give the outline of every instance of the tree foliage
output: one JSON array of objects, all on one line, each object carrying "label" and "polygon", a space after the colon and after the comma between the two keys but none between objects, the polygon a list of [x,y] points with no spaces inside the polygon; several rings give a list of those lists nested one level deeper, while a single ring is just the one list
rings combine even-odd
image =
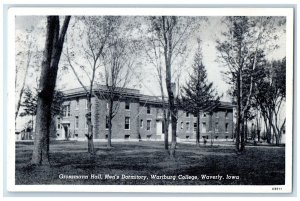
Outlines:
[{"label": "tree foliage", "polygon": [[237,117],[236,140],[236,144],[237,150],[242,151],[244,148],[245,142],[244,138],[245,124],[250,113],[252,99],[255,90],[254,73],[257,69],[257,66],[260,65],[260,57],[264,54],[264,50],[270,51],[270,48],[277,48],[276,40],[278,39],[276,29],[282,21],[282,18],[272,17],[255,17],[235,16],[233,17],[228,17],[224,18],[224,23],[227,27],[227,31],[223,33],[222,39],[217,41],[217,48],[219,55],[219,60],[227,69],[225,73],[227,80],[232,86],[232,94],[237,104]]},{"label": "tree foliage", "polygon": [[[96,79],[103,61],[101,59],[105,49],[108,47],[110,38],[114,35],[115,31],[120,24],[120,17],[116,16],[81,16],[76,18],[72,27],[72,33],[68,37],[68,41],[65,55],[67,60],[64,68],[71,68],[71,69],[80,85],[85,90],[87,99],[87,105],[88,107],[86,115],[86,122],[88,126],[88,131],[86,135],[88,142],[88,151],[91,155],[95,154],[93,139],[93,127],[91,113],[92,104],[91,99],[94,94],[94,87]],[[85,84],[87,81],[88,85]],[[78,39],[80,42],[78,43]]]},{"label": "tree foliage", "polygon": [[282,119],[280,116],[281,109],[286,97],[286,57],[281,60],[274,60],[270,62],[266,63],[266,65],[260,71],[260,79],[256,80],[257,89],[254,95],[254,104],[261,112],[265,120],[265,123],[267,127],[267,136],[269,143],[271,139],[271,130],[274,134],[276,139],[276,144],[279,144],[281,139],[282,133],[285,126],[285,120],[286,122],[285,114]]},{"label": "tree foliage", "polygon": [[[187,43],[191,35],[195,30],[196,27],[193,18],[186,17],[170,16],[157,16],[150,18],[150,31],[153,35],[155,40],[156,40],[161,44],[163,55],[165,71],[165,80],[168,97],[168,104],[171,118],[172,136],[171,144],[170,153],[171,158],[174,158],[175,154],[176,142],[176,135],[177,119],[178,109],[175,104],[175,101],[177,97],[175,93],[176,91],[175,86],[179,86],[179,75],[176,80],[173,78],[175,78],[173,70],[178,56],[182,55],[186,52],[187,48]],[[182,73],[176,72],[180,75]]]},{"label": "tree foliage", "polygon": [[[37,108],[38,92],[36,88],[34,91],[28,88],[26,88],[24,92],[24,99],[21,105],[24,111],[20,113],[20,115],[21,117],[26,116],[35,116],[37,111]],[[55,90],[52,104],[51,109],[51,116],[53,117],[59,115],[61,116],[62,114],[63,108],[64,96],[63,92]]]},{"label": "tree foliage", "polygon": [[183,108],[187,111],[193,114],[197,117],[197,125],[196,140],[196,144],[199,145],[200,141],[200,112],[205,111],[210,112],[214,110],[219,104],[220,97],[217,94],[213,88],[213,83],[208,81],[206,69],[203,63],[202,54],[200,43],[200,41],[198,38],[198,47],[196,52],[194,56],[194,61],[192,67],[192,72],[189,76],[188,81],[182,90],[182,100],[180,101]]}]

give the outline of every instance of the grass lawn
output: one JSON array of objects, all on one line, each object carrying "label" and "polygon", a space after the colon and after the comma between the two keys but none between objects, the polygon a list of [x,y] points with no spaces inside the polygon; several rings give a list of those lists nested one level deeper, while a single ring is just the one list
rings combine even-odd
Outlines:
[{"label": "grass lawn", "polygon": [[[16,184],[85,184],[108,185],[114,184],[127,185],[131,184],[140,185],[150,184],[157,185],[220,185],[283,185],[285,182],[285,147],[246,147],[245,153],[239,154],[235,153],[234,146],[202,146],[199,148],[192,144],[178,144],[175,160],[171,160],[168,154],[163,148],[163,142],[127,142],[113,143],[114,148],[110,149],[106,149],[106,144],[102,142],[95,142],[96,156],[92,159],[87,152],[87,142],[63,141],[53,141],[50,145],[50,167],[31,167],[27,165],[31,158],[33,142],[16,142]],[[88,176],[88,179],[78,178],[59,178],[61,175],[79,175]],[[159,179],[151,178],[151,175],[166,176]],[[139,177],[130,177],[122,178],[122,175]],[[116,176],[114,177],[105,178],[105,175]],[[226,176],[238,176],[233,179]],[[99,176],[97,177],[92,179],[91,175]],[[216,177],[205,177],[203,175]]]}]

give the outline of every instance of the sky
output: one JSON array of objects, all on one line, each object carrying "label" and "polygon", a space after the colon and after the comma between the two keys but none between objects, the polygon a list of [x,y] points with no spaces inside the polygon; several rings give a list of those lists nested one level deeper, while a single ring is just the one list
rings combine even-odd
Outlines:
[{"label": "sky", "polygon": [[[223,95],[222,100],[225,101],[231,101],[231,97],[227,96],[227,92],[230,87],[224,80],[224,77],[221,71],[225,70],[225,67],[217,61],[217,57],[218,53],[216,49],[216,40],[221,37],[221,33],[226,30],[225,26],[222,23],[222,17],[207,17],[207,22],[202,21],[200,28],[196,30],[189,44],[189,48],[190,53],[187,54],[187,58],[185,63],[185,67],[182,72],[182,82],[186,80],[191,69],[194,54],[193,51],[196,46],[196,38],[200,38],[202,42],[203,63],[206,66],[208,81],[213,82],[215,88],[219,95]],[[16,34],[22,34],[28,29],[34,27],[34,34],[36,38],[35,42],[36,42],[39,50],[43,50],[44,44],[44,35],[43,31],[45,26],[45,17],[33,16],[16,16]],[[140,67],[139,81],[136,85],[142,94],[159,96],[160,92],[158,83],[154,73],[155,70],[151,64],[143,63]],[[66,71],[62,71],[61,66],[65,64],[62,60],[60,63],[60,70],[58,74],[57,88],[62,89],[67,89],[80,87],[79,83],[71,70]],[[276,59],[285,57],[285,34],[282,32],[278,41],[279,48],[275,50],[268,52],[267,58],[271,59],[275,58]],[[27,78],[27,85],[32,86],[36,86],[36,79],[38,72],[33,72],[31,77]],[[22,75],[17,78],[19,83],[22,79]],[[71,18],[70,26],[74,23]],[[70,30],[69,28],[68,34],[72,34]],[[21,122],[16,125],[24,125]]]}]

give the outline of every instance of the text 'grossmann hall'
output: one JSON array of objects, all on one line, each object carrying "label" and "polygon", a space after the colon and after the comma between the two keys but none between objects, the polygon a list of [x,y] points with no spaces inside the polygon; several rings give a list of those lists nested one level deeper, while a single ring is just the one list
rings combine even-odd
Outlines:
[{"label": "text 'grossmann hall'", "polygon": [[[112,140],[164,140],[164,126],[162,104],[160,97],[154,96],[142,95],[139,90],[131,89],[127,89],[123,91],[118,100],[118,110],[112,121]],[[58,139],[70,139],[85,140],[88,129],[86,121],[87,105],[87,100],[85,92],[82,87],[64,91],[65,96],[65,100],[63,104],[63,114],[55,118],[56,136],[50,136]],[[201,138],[214,139],[231,139],[233,135],[233,104],[226,102],[222,102],[212,113],[200,112],[200,134]],[[108,103],[106,99],[93,96],[91,101],[92,105],[92,111],[91,115],[92,119],[94,139],[105,140],[108,134]],[[181,109],[178,110],[177,133],[177,141],[187,141],[195,139],[197,125],[195,116]],[[171,138],[171,127],[169,124],[169,141]],[[102,92],[105,93],[105,88]]]}]

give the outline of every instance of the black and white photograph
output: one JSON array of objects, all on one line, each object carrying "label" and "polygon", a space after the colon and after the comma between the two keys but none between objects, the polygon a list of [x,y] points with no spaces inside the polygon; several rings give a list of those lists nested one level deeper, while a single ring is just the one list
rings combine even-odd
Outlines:
[{"label": "black and white photograph", "polygon": [[9,160],[9,186],[12,191],[30,191],[151,192],[232,192],[288,193],[292,190],[293,88],[293,9],[282,8],[234,9],[227,8],[219,9],[208,8],[162,9],[70,9],[64,8],[60,10],[41,8],[16,9],[10,12],[11,29],[9,36],[10,78],[9,111],[10,115]]}]

